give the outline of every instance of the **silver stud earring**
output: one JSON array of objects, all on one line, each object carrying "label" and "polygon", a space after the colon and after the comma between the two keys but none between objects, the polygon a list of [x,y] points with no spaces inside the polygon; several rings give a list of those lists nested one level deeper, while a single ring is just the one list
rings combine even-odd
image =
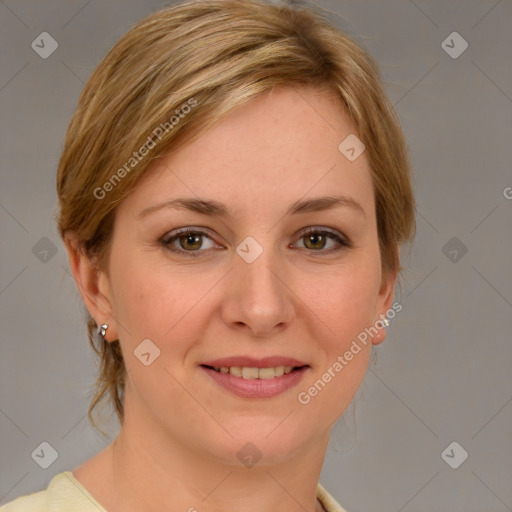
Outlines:
[{"label": "silver stud earring", "polygon": [[383,321],[383,325],[384,323],[385,327],[387,327],[391,324],[390,323],[387,318],[384,318]]},{"label": "silver stud earring", "polygon": [[100,337],[104,337],[108,328],[108,324],[106,323],[104,323],[98,327],[98,334],[102,336]]}]

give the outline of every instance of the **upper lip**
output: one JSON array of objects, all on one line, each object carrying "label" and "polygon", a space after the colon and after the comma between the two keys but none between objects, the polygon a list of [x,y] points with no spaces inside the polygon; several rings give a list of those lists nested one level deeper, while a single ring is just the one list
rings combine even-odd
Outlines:
[{"label": "upper lip", "polygon": [[201,363],[201,365],[211,366],[216,368],[225,367],[249,367],[262,368],[282,366],[287,366],[296,367],[307,366],[307,364],[296,359],[288,357],[278,356],[271,356],[259,359],[257,358],[246,356],[232,356],[234,357],[229,357],[212,360]]}]

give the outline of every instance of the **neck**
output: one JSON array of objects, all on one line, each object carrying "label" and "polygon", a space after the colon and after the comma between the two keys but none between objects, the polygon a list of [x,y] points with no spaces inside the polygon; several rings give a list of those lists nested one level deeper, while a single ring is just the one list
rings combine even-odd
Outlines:
[{"label": "neck", "polygon": [[[190,512],[240,510],[247,512],[271,512],[277,510],[304,512],[319,512],[323,510],[316,497],[316,490],[329,438],[329,431],[305,445],[296,449],[292,455],[285,457],[262,457],[258,462],[250,467],[240,463],[237,457],[221,458],[212,453],[206,443],[201,446],[197,439],[186,442],[182,439],[177,439],[146,415],[132,411],[132,406],[126,395],[124,421],[119,435],[107,449],[109,455],[105,460],[110,460],[110,484],[113,494],[108,501],[108,512],[136,512],[178,510]],[[235,452],[242,443],[231,440]],[[210,435],[205,428],[205,437]]]}]

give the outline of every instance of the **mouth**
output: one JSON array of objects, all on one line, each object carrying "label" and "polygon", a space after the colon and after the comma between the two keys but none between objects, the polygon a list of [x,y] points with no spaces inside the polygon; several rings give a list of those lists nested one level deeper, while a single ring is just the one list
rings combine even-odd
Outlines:
[{"label": "mouth", "polygon": [[301,370],[309,366],[310,365],[292,366],[284,366],[284,365],[265,367],[252,367],[230,366],[220,366],[216,367],[210,365],[202,364],[201,367],[223,374],[228,374],[232,376],[249,380],[253,380],[257,379],[262,380],[269,380]]},{"label": "mouth", "polygon": [[[199,367],[219,386],[230,393],[246,399],[269,399],[296,387],[311,367],[298,361],[282,358],[275,358],[264,360],[256,360],[248,358],[235,358],[237,359],[211,361],[207,363],[200,364]],[[252,364],[252,366],[234,366],[241,363]]]}]

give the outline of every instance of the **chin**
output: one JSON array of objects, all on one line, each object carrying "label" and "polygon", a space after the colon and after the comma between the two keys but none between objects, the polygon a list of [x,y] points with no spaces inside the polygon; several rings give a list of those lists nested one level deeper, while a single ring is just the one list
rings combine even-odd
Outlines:
[{"label": "chin", "polygon": [[243,464],[248,467],[259,466],[273,466],[287,461],[296,453],[307,446],[312,439],[318,436],[317,432],[311,431],[309,436],[304,424],[298,425],[297,419],[293,420],[293,413],[283,421],[284,415],[277,420],[273,416],[271,420],[267,417],[258,419],[252,418],[239,418],[234,422],[224,424],[226,429],[233,437],[220,433],[216,437],[217,443],[204,447],[223,464],[239,466]]}]

